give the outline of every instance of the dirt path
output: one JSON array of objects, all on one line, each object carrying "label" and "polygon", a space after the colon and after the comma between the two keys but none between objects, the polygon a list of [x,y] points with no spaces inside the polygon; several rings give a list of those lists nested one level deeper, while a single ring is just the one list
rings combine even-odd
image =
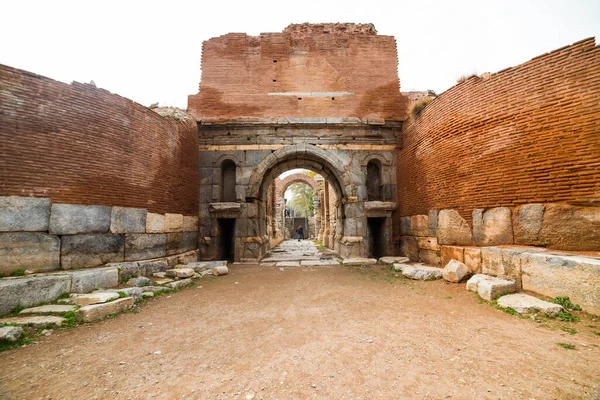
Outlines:
[{"label": "dirt path", "polygon": [[[0,353],[0,399],[169,399],[173,398],[212,399],[245,399],[247,394],[256,393],[255,399],[302,399],[306,398],[349,399],[396,398],[558,399],[593,398],[600,384],[600,337],[591,332],[600,330],[600,322],[583,320],[576,326],[581,332],[573,335],[539,326],[535,322],[508,315],[478,301],[477,295],[464,290],[464,285],[411,281],[385,271],[374,273],[338,266],[285,268],[240,266],[231,268],[231,275],[200,281],[193,287],[174,294],[153,299],[142,305],[140,313],[129,313],[98,323],[81,326],[73,331],[58,331],[33,346]],[[578,350],[568,350],[558,346],[558,342],[573,343]]]}]

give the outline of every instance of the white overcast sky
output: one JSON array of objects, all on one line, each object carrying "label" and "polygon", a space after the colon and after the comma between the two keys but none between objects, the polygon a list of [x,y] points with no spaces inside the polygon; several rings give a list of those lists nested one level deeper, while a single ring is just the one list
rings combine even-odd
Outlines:
[{"label": "white overcast sky", "polygon": [[380,34],[394,36],[397,40],[401,86],[402,91],[432,89],[439,93],[454,85],[460,75],[473,73],[494,72],[526,61],[538,55],[591,36],[600,37],[600,0],[555,0],[455,1],[391,0],[335,1],[323,0],[277,1],[243,0],[178,1],[172,0],[150,1],[111,0],[95,1],[38,1],[14,0],[2,2],[0,8],[0,63],[34,72],[64,82],[94,80],[97,86],[147,105],[156,102],[186,108],[187,95],[196,93],[200,77],[200,57],[202,41],[231,32],[244,32],[254,35],[264,32],[279,32],[291,23],[314,22],[350,22],[373,23]]}]

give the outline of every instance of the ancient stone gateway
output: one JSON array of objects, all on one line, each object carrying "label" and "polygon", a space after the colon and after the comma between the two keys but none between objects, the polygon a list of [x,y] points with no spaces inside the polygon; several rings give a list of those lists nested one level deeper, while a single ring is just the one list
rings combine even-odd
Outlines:
[{"label": "ancient stone gateway", "polygon": [[259,261],[269,249],[267,217],[274,209],[268,206],[269,191],[274,180],[282,173],[292,169],[304,168],[318,173],[326,182],[322,194],[333,192],[335,198],[328,202],[326,214],[318,210],[319,219],[330,224],[325,243],[345,258],[357,258],[392,253],[392,212],[396,207],[396,153],[403,121],[406,117],[407,99],[400,94],[394,37],[378,36],[370,24],[335,24],[315,25],[290,25],[282,32],[251,37],[244,34],[230,34],[207,41],[203,44],[202,75],[199,94],[189,97],[189,112],[197,119],[199,131],[200,207],[199,214],[199,249],[202,260],[229,257],[240,262]]}]

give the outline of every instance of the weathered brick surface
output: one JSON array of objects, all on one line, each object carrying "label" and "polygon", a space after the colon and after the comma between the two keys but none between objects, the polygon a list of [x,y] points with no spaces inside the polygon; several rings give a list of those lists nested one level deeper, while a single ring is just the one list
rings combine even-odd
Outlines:
[{"label": "weathered brick surface", "polygon": [[[400,93],[397,72],[397,55],[395,39],[390,36],[379,36],[371,24],[292,24],[280,33],[264,33],[259,36],[250,36],[239,33],[232,33],[205,41],[202,53],[202,76],[198,95],[189,96],[188,107],[190,113],[203,121],[235,119],[241,117],[272,118],[335,118],[350,117],[401,120],[406,118],[407,98]],[[328,95],[299,95],[295,96],[269,95],[269,93],[339,93]]]},{"label": "weathered brick surface", "polygon": [[590,38],[540,56],[520,65],[483,77],[472,78],[451,88],[433,101],[415,121],[405,121],[402,150],[398,152],[398,202],[401,216],[425,214],[430,210],[450,208],[458,210],[462,216],[470,220],[472,209],[535,203],[564,202],[573,204],[600,205],[600,54],[600,47]]},{"label": "weathered brick surface", "polygon": [[0,195],[49,197],[53,203],[100,205],[147,208],[150,212],[196,214],[198,207],[197,129],[194,122],[189,120],[178,122],[169,117],[162,117],[147,108],[127,99],[90,85],[74,82],[70,85],[0,64]]}]

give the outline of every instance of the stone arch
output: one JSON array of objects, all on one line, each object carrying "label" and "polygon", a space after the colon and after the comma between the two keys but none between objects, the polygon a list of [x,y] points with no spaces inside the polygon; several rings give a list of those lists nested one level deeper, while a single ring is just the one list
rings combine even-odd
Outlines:
[{"label": "stone arch", "polygon": [[224,161],[229,160],[233,162],[236,166],[237,167],[243,166],[243,162],[241,161],[233,154],[228,153],[228,154],[221,155],[221,156],[216,159],[213,163],[214,166],[220,167]]},{"label": "stone arch", "polygon": [[363,167],[366,167],[370,161],[374,160],[378,160],[381,164],[383,166],[388,166],[388,167],[392,165],[392,161],[388,159],[383,154],[375,153],[369,153],[361,159],[360,165]]},{"label": "stone arch", "polygon": [[295,183],[301,182],[306,184],[310,186],[313,190],[315,194],[318,192],[318,185],[316,181],[308,175],[301,173],[296,173],[288,176],[278,182],[277,183],[277,189],[276,194],[277,198],[283,197],[288,187]]},{"label": "stone arch", "polygon": [[258,164],[249,180],[246,195],[246,200],[259,199],[264,200],[266,190],[270,183],[278,176],[291,169],[302,168],[308,169],[318,173],[326,180],[330,183],[337,195],[338,199],[344,199],[351,195],[352,187],[352,182],[348,172],[341,161],[333,154],[313,145],[299,144],[284,147],[270,154]]}]

